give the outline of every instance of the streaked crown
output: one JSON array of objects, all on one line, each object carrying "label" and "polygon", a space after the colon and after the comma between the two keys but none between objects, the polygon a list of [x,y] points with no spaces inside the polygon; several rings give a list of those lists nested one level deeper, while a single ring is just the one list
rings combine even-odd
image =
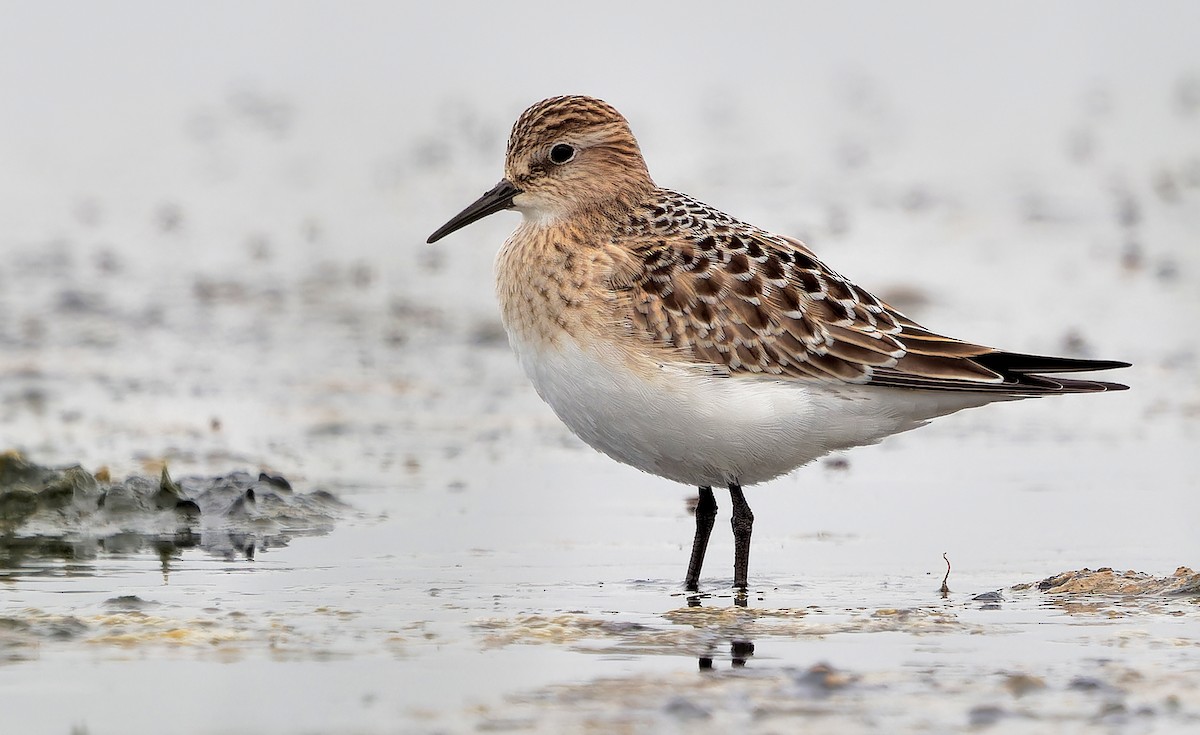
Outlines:
[{"label": "streaked crown", "polygon": [[590,208],[607,209],[629,203],[654,188],[639,147],[626,119],[612,106],[599,99],[583,96],[561,96],[548,99],[529,107],[515,122],[508,143],[505,170],[506,178],[523,193],[513,201],[517,208],[532,216],[554,218]]}]

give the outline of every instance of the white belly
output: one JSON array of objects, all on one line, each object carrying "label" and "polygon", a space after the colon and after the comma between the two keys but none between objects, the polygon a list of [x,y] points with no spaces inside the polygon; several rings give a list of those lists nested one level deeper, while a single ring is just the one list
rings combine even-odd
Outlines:
[{"label": "white belly", "polygon": [[510,334],[510,341],[534,387],[571,431],[592,447],[621,462],[662,477],[695,486],[748,485],[773,479],[832,451],[878,442],[884,437],[923,425],[928,419],[995,400],[982,394],[924,391],[841,385],[821,385],[759,377],[712,377],[693,367],[667,364],[651,368],[652,375],[634,371],[615,349],[587,349],[564,334],[555,344],[529,344]]}]

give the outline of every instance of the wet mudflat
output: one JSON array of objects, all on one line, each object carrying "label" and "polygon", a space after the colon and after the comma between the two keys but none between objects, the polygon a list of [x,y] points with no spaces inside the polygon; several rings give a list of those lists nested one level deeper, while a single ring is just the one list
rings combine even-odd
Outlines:
[{"label": "wet mudflat", "polygon": [[[118,551],[85,558],[27,557],[5,569],[5,611],[0,623],[0,683],[7,703],[28,731],[157,732],[169,720],[192,732],[653,731],[734,725],[757,731],[947,731],[971,726],[1018,730],[1183,732],[1200,722],[1195,663],[1197,648],[1196,576],[1190,575],[1190,594],[1164,594],[1160,588],[1091,595],[1085,585],[1061,592],[1003,587],[1025,567],[1051,568],[1057,559],[1027,559],[1013,569],[983,545],[955,544],[963,558],[977,557],[980,569],[951,573],[949,596],[940,595],[938,563],[890,562],[879,546],[908,537],[877,532],[877,542],[817,534],[807,538],[769,523],[745,608],[727,590],[728,578],[709,578],[700,597],[684,596],[677,580],[689,526],[678,492],[647,497],[618,489],[589,509],[468,489],[400,503],[382,492],[351,495],[359,512],[325,536],[298,538],[281,548],[263,549],[253,558],[218,558],[197,549],[168,554]],[[491,466],[499,481],[517,481],[522,466],[504,462]],[[730,543],[717,543],[713,560],[729,561]],[[1103,572],[1094,589],[1111,592],[1112,575]],[[543,478],[541,492],[556,492]]]},{"label": "wet mudflat", "polygon": [[[0,143],[0,453],[0,588],[0,729],[35,733],[584,732],[1054,732],[1175,733],[1200,730],[1200,610],[1193,571],[1200,568],[1200,488],[1192,462],[1200,437],[1200,359],[1190,334],[1200,312],[1199,60],[1166,53],[1113,57],[1058,54],[1067,24],[1042,48],[1014,13],[1033,48],[1007,54],[982,42],[967,87],[944,75],[943,56],[891,65],[885,42],[856,47],[853,66],[792,58],[787,100],[750,54],[681,109],[638,87],[579,89],[576,79],[551,76],[461,95],[405,79],[433,41],[397,42],[384,23],[354,25],[360,57],[323,56],[311,75],[254,73],[261,49],[230,42],[221,60],[197,73],[185,39],[150,54],[135,21],[80,72],[40,86],[9,78],[21,99]],[[731,595],[732,549],[725,496],[698,597],[680,589],[692,533],[691,490],[618,466],[574,440],[530,390],[508,351],[491,294],[490,259],[515,219],[497,216],[452,241],[424,246],[429,231],[497,180],[510,118],[536,98],[563,91],[606,95],[632,118],[656,178],[751,221],[805,238],[826,261],[932,328],[1017,350],[1130,360],[1127,393],[992,406],[829,459],[746,493],[757,515],[748,598]],[[311,38],[352,21],[289,11],[272,49],[304,72]],[[59,26],[47,15],[36,33],[0,45],[34,59]],[[781,114],[762,117],[760,104],[713,108],[708,98],[775,99]],[[70,467],[76,494],[30,470]],[[1095,20],[1132,43],[1140,24]],[[409,90],[384,103],[378,90]]]}]

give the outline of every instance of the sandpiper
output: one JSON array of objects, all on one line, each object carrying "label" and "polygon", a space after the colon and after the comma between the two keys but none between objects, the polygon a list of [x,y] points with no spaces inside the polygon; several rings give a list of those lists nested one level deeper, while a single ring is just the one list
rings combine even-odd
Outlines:
[{"label": "sandpiper", "polygon": [[596,449],[640,470],[699,488],[695,534],[685,585],[695,591],[717,510],[712,486],[728,486],[733,504],[734,587],[746,589],[753,515],[741,488],[783,475],[832,451],[875,443],[890,435],[916,428],[939,416],[1001,400],[1126,389],[1125,385],[1061,377],[1057,374],[1127,367],[1125,362],[1050,357],[1002,351],[931,332],[827,266],[801,241],[765,231],[653,182],[626,118],[603,100],[582,96],[559,96],[535,104],[518,117],[508,141],[503,180],[430,236],[431,243],[494,212],[516,208],[524,218],[497,255],[496,284],[503,321],[512,347],[536,390],[574,434]]}]

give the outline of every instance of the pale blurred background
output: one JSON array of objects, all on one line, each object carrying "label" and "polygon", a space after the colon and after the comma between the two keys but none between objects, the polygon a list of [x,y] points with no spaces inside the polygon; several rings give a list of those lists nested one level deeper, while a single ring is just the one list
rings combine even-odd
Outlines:
[{"label": "pale blurred background", "polygon": [[[1150,364],[1195,355],[1188,339],[1197,309],[1196,232],[1200,224],[1200,7],[1193,3],[1012,3],[996,8],[956,3],[808,3],[730,10],[726,3],[610,4],[581,13],[554,3],[497,3],[132,2],[55,4],[6,2],[0,8],[0,340],[5,374],[0,442],[56,459],[125,465],[131,454],[167,455],[194,430],[210,443],[209,420],[223,419],[222,447],[264,464],[284,461],[263,423],[326,420],[287,412],[284,398],[245,384],[245,365],[264,369],[263,383],[318,381],[343,368],[347,379],[429,381],[440,376],[388,373],[394,349],[434,311],[441,328],[491,340],[497,325],[491,293],[490,261],[516,215],[496,216],[431,249],[424,236],[499,178],[508,126],[523,107],[549,95],[581,92],[607,98],[630,118],[657,180],[768,228],[804,237],[830,264],[948,332],[1020,350],[1065,351]],[[1196,381],[1186,380],[1166,392],[1196,405]],[[318,325],[345,336],[353,320],[359,331],[339,344]],[[12,392],[32,395],[33,416]]]}]

